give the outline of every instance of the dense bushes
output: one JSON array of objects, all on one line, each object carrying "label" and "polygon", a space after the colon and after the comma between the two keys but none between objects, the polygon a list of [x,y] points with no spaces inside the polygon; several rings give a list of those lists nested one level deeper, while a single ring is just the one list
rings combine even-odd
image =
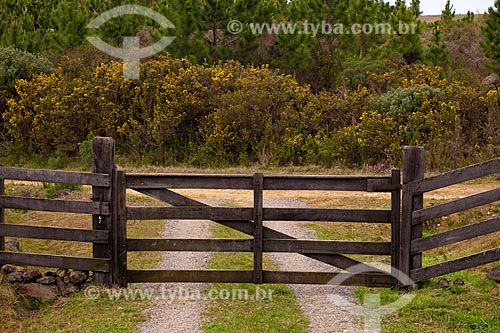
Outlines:
[{"label": "dense bushes", "polygon": [[[49,73],[52,68],[52,64],[46,59],[42,57],[33,55],[10,47],[6,48],[0,47],[0,114],[3,114],[7,108],[7,100],[12,97],[16,96],[15,83],[17,79],[30,79],[33,75],[41,73]],[[5,135],[3,123],[0,123],[0,143],[5,141]]]},{"label": "dense bushes", "polygon": [[3,117],[11,147],[28,155],[76,157],[93,135],[106,135],[116,138],[119,153],[135,161],[146,163],[169,164],[185,163],[201,165],[218,165],[258,163],[283,165],[294,164],[317,164],[328,166],[339,164],[399,164],[403,145],[424,145],[428,153],[428,164],[434,168],[453,167],[479,159],[496,155],[500,142],[499,135],[500,117],[497,90],[483,86],[473,87],[443,79],[439,68],[420,65],[406,66],[387,65],[387,71],[366,72],[371,79],[368,86],[342,90],[335,94],[327,92],[315,93],[289,76],[284,76],[266,67],[246,67],[232,61],[215,65],[193,65],[188,60],[160,57],[141,66],[141,82],[122,79],[122,64],[115,62],[99,66],[95,71],[83,70],[77,76],[60,67],[51,73],[43,73],[30,80],[18,80],[16,86],[17,96],[10,99]]}]

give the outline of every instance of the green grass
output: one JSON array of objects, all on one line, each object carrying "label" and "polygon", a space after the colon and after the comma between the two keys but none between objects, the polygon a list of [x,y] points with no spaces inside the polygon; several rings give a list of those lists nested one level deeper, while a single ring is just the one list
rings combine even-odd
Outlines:
[{"label": "green grass", "polygon": [[[413,332],[417,333],[452,332],[483,332],[487,333],[500,332],[500,286],[493,281],[486,279],[486,271],[496,264],[491,264],[473,269],[458,272],[433,279],[420,284],[420,288],[414,291],[416,295],[412,302],[397,312],[384,317],[382,321],[382,332]],[[390,241],[390,229],[377,225],[336,223],[309,223],[308,227],[314,230],[319,239],[334,239],[366,241]],[[496,247],[500,246],[499,238],[500,232],[425,252],[423,256],[423,266],[429,266]],[[496,217],[500,214],[500,205],[495,203],[431,221],[425,224],[424,237]],[[382,304],[388,304],[393,302],[409,291],[400,291],[395,289],[371,288],[359,287],[355,289],[357,297],[362,301],[364,294],[380,293]],[[441,278],[447,278],[452,285],[448,288],[439,287],[438,283]],[[425,201],[426,207],[439,204],[449,200],[433,200]],[[372,209],[380,208],[380,202],[374,202],[373,207],[366,207],[366,202],[361,201],[361,206]],[[365,256],[351,256],[357,260],[369,261],[374,259]],[[453,281],[458,278],[466,281],[464,286],[454,285]],[[328,206],[328,202],[322,202],[323,206]]]},{"label": "green grass", "polygon": [[93,332],[97,333],[104,332],[112,332],[129,333],[136,332],[139,324],[145,319],[142,312],[149,304],[145,301],[138,301],[130,302],[123,300],[110,300],[106,297],[102,297],[97,300],[88,300],[81,292],[72,297],[65,305],[55,310],[52,304],[47,304],[39,309],[36,314],[21,321],[24,332]]},{"label": "green grass", "polygon": [[[471,273],[466,271],[444,276],[452,282],[459,277],[467,283],[463,286],[452,285],[448,288],[443,288],[437,285],[440,278],[433,279],[424,283],[416,293],[416,297],[406,306],[396,313],[384,317],[382,324],[382,332],[394,333],[399,332],[431,333],[438,332],[480,332],[491,333],[500,331],[500,307],[498,303],[500,299],[500,289],[494,281],[484,279],[484,275]],[[363,295],[367,293],[381,293],[381,304],[393,302],[401,296],[399,290],[381,289],[357,288],[357,296],[362,299]]]},{"label": "green grass", "polygon": [[[302,313],[293,292],[285,285],[266,284],[258,286],[251,284],[211,284],[211,288],[220,289],[247,289],[249,295],[256,295],[257,290],[273,297],[259,300],[254,299],[242,300],[211,300],[205,315],[209,320],[202,328],[205,333],[231,333],[235,332],[244,333],[262,332],[269,333],[279,332],[302,333],[307,332],[308,321]],[[227,269],[252,270],[252,253],[214,253],[209,262],[209,269]],[[214,238],[247,238],[243,234],[226,227],[217,225],[212,230]],[[274,267],[273,262],[264,257],[264,268],[269,269]]]},{"label": "green grass", "polygon": [[[63,303],[50,301],[40,302],[23,298],[16,293],[16,287],[6,283],[0,278],[0,332],[118,332],[123,333],[136,332],[139,325],[146,319],[142,313],[150,304],[146,301],[109,300],[103,288],[101,297],[96,300],[87,299],[81,291],[74,294]],[[90,229],[92,225],[92,219],[90,215],[40,212],[6,209],[6,222],[10,224],[16,224],[84,229]],[[22,252],[28,252],[85,257],[92,257],[92,245],[83,243],[32,239],[20,239]],[[129,238],[158,238],[165,227],[165,221],[128,221],[127,233]],[[155,252],[128,253],[128,266],[133,269],[143,269],[154,268],[161,259],[161,253]],[[39,197],[46,197],[47,186],[37,183],[31,184],[22,183],[7,185],[7,192],[12,195]],[[128,205],[162,205],[156,201],[147,197],[135,195],[127,195]],[[89,187],[82,187],[63,198],[70,200],[89,200],[91,193]],[[55,271],[55,268],[36,267],[43,272],[48,270]]]}]

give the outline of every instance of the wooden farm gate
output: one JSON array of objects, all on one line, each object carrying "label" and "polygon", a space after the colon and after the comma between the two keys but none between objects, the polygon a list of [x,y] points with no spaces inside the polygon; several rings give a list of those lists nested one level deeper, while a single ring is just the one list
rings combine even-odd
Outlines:
[{"label": "wooden farm gate", "polygon": [[485,162],[424,179],[424,150],[420,147],[406,147],[404,165],[411,165],[413,168],[405,168],[403,179],[401,258],[400,265],[402,271],[409,276],[414,282],[418,282],[443,275],[487,264],[500,260],[500,247],[430,266],[422,267],[422,253],[434,249],[500,231],[500,218],[496,217],[479,223],[474,223],[452,230],[426,237],[423,236],[423,226],[425,222],[495,202],[500,200],[500,189],[495,189],[456,200],[433,206],[424,208],[424,194],[439,189],[494,174],[500,172],[500,159],[495,159]]},{"label": "wooden farm gate", "polygon": [[[143,282],[227,282],[270,283],[325,284],[335,277],[345,273],[271,271],[263,270],[262,263],[263,252],[281,252],[298,253],[347,271],[353,266],[361,263],[346,256],[346,254],[379,255],[392,256],[392,267],[399,267],[400,201],[400,171],[395,169],[389,177],[273,176],[265,176],[259,173],[252,175],[193,175],[149,174],[118,174],[122,185],[121,194],[128,188],[172,205],[172,207],[126,207],[126,217],[122,216],[121,224],[123,231],[127,220],[157,220],[161,219],[190,220],[211,220],[254,237],[250,239],[127,239],[123,242],[126,246],[127,251],[196,251],[219,252],[253,252],[253,271],[203,270],[127,270],[127,280],[121,284]],[[298,190],[390,192],[392,199],[391,209],[385,210],[292,208],[263,208],[263,190]],[[383,223],[392,225],[392,242],[363,242],[308,240],[297,239],[264,226],[262,221],[322,221]],[[172,189],[219,189],[252,190],[254,199],[252,208],[238,208],[212,207],[172,191]],[[389,274],[366,265],[366,273],[353,275],[343,284],[378,286],[386,286],[395,284],[395,279]],[[126,251],[119,260],[124,266],[126,262]],[[125,238],[125,230],[121,235]]]},{"label": "wooden farm gate", "polygon": [[[259,173],[252,175],[135,174],[117,170],[114,158],[114,141],[110,138],[95,138],[93,142],[93,173],[0,167],[0,263],[48,267],[68,268],[94,271],[95,283],[110,285],[114,283],[124,286],[128,283],[147,282],[233,282],[326,284],[336,277],[351,285],[384,286],[396,284],[405,274],[415,282],[500,260],[500,247],[429,267],[422,267],[422,253],[435,248],[500,231],[500,217],[423,238],[423,222],[500,200],[500,188],[423,209],[424,194],[440,188],[500,172],[500,158],[433,177],[424,179],[424,150],[420,147],[406,147],[404,153],[403,186],[400,179],[400,170],[393,170],[390,176],[337,177],[333,176],[265,176]],[[192,251],[215,252],[253,252],[253,270],[230,270],[128,270],[126,253],[135,251]],[[371,210],[357,209],[275,208],[263,207],[264,191],[277,191],[281,190],[308,191],[357,191],[390,193],[391,204],[389,209]],[[391,226],[391,242],[366,242],[298,239],[264,226],[264,221],[329,221],[339,223],[383,223]],[[251,236],[251,239],[190,239],[188,234],[185,239],[127,239],[127,220],[169,220],[211,220]],[[63,183],[92,186],[92,198],[87,201],[55,200],[4,195],[4,180]],[[4,209],[14,209],[86,214],[92,214],[92,228],[88,230],[12,224],[5,220]],[[92,258],[31,253],[5,251],[5,237],[31,238],[92,243]],[[345,273],[269,271],[263,269],[262,258],[265,252],[280,252],[297,253],[349,272],[353,266],[364,266],[363,272]],[[213,207],[173,191],[177,189],[218,189],[251,190],[254,198],[252,207],[243,208]],[[384,272],[352,259],[348,255],[378,255],[391,257],[392,272]],[[141,207],[126,205],[127,189],[136,191],[166,203],[171,206]]]}]

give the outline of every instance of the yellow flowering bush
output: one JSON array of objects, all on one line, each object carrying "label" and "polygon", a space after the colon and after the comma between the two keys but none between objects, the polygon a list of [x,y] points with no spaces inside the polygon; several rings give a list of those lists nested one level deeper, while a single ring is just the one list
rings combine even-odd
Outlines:
[{"label": "yellow flowering bush", "polygon": [[210,65],[195,65],[185,59],[174,59],[168,56],[161,56],[141,65],[141,81],[123,79],[121,62],[109,62],[90,70],[74,59],[71,66],[57,68],[51,74],[39,74],[29,80],[21,79],[15,83],[16,95],[9,99],[2,115],[6,138],[3,143],[29,156],[38,155],[43,158],[55,156],[77,156],[80,147],[94,135],[109,136],[116,138],[118,152],[135,161],[158,164],[188,163],[201,165],[214,164],[220,165],[257,163],[282,165],[299,164],[318,164],[326,166],[341,164],[375,164],[398,165],[401,160],[401,151],[404,145],[423,145],[427,152],[427,164],[435,169],[454,167],[500,154],[500,90],[481,86],[473,87],[443,79],[440,68],[421,65],[404,66],[398,69],[391,65],[382,73],[384,66],[360,76],[363,82],[371,78],[375,82],[351,89],[342,88],[335,92],[312,92],[309,86],[300,84],[290,76],[282,75],[266,66],[248,67],[232,61]]}]

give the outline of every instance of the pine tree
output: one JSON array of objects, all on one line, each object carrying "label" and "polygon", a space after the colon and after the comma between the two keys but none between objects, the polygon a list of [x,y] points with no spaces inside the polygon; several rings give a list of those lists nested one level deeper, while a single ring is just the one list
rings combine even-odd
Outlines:
[{"label": "pine tree", "polygon": [[500,75],[500,0],[495,0],[494,7],[490,7],[485,17],[485,24],[482,28],[482,33],[485,39],[483,43],[481,44],[483,49],[486,56],[491,59],[492,63],[489,68],[494,71],[498,75]]},{"label": "pine tree", "polygon": [[441,32],[439,28],[439,24],[434,23],[434,28],[432,41],[430,46],[425,55],[425,59],[427,63],[435,66],[439,66],[446,69],[449,65],[450,62],[449,55],[446,45],[442,40],[441,36]]},{"label": "pine tree", "polygon": [[420,9],[420,0],[412,0],[411,5],[412,11],[413,11],[415,16],[418,17],[422,14],[422,13]]},{"label": "pine tree", "polygon": [[421,29],[422,24],[413,11],[407,7],[405,1],[399,1],[396,1],[396,5],[390,19],[392,25],[394,29],[404,26],[407,31],[400,31],[396,34],[393,35],[390,41],[390,45],[392,49],[400,54],[407,63],[413,63],[422,59],[423,55],[423,46],[421,38]]},{"label": "pine tree", "polygon": [[455,18],[455,10],[450,2],[450,0],[447,0],[447,2],[441,16],[440,23],[443,27],[444,27],[448,26],[452,24]]}]

